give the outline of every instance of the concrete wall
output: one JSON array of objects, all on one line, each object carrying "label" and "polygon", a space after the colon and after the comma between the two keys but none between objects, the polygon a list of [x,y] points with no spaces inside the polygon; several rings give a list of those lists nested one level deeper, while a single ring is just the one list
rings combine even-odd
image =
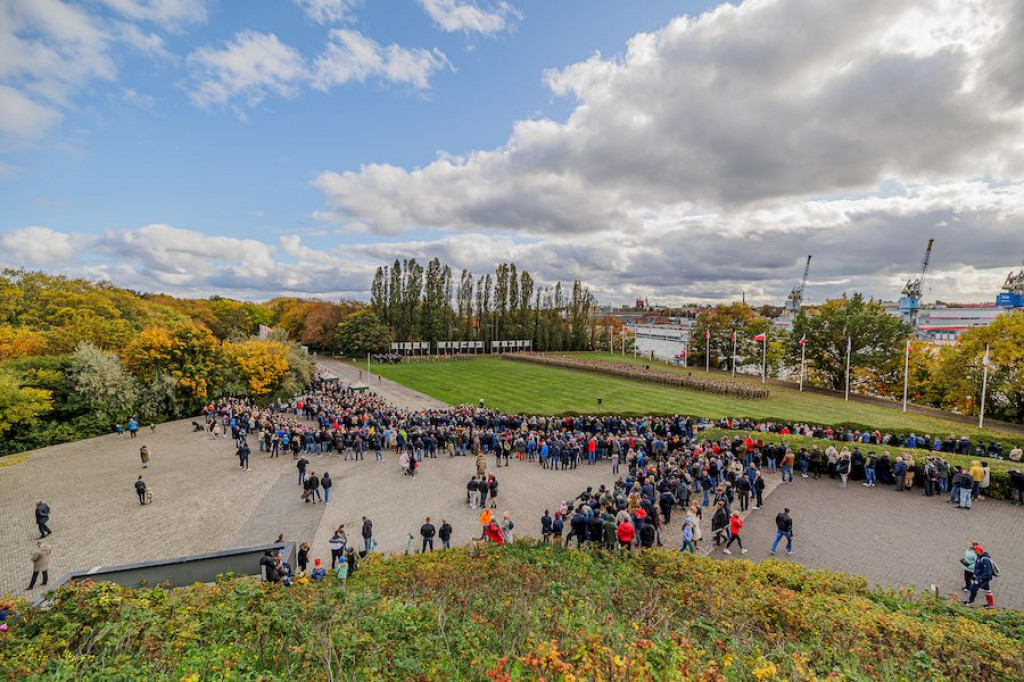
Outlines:
[{"label": "concrete wall", "polygon": [[157,586],[180,587],[190,585],[197,582],[204,583],[214,582],[219,574],[228,573],[256,576],[260,575],[259,561],[267,549],[278,551],[283,548],[290,564],[297,572],[296,559],[296,545],[293,541],[259,546],[226,550],[212,553],[179,557],[163,560],[108,567],[98,567],[66,574],[56,583],[55,587],[71,582],[86,580],[111,582],[128,587]]}]

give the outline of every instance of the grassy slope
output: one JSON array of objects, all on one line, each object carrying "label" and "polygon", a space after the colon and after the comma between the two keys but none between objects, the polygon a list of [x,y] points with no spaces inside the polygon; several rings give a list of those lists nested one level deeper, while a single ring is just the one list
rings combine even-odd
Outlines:
[{"label": "grassy slope", "polygon": [[466,549],[370,562],[343,587],[330,578],[322,584],[282,588],[243,579],[167,592],[160,589],[132,590],[105,585],[62,590],[51,609],[31,611],[15,620],[0,647],[0,675],[14,679],[208,679],[583,680],[696,680],[929,679],[1014,680],[1024,675],[1024,665],[1017,655],[1024,643],[1024,613],[968,610],[936,596],[913,600],[869,589],[862,578],[775,562],[718,561],[660,549],[627,556],[557,549],[522,541],[506,548]]},{"label": "grassy slope", "polygon": [[[714,418],[731,417],[772,418],[826,424],[853,423],[869,425],[880,429],[913,430],[919,433],[982,435],[1010,442],[1023,442],[1024,438],[1012,437],[937,418],[902,413],[897,409],[842,400],[773,386],[769,399],[752,401],[607,377],[576,371],[513,362],[499,358],[485,357],[468,361],[391,365],[372,365],[372,371],[452,404],[475,403],[482,397],[488,406],[504,411],[540,414],[619,414],[623,415],[682,414]],[[587,354],[596,359],[612,357],[606,354]],[[596,397],[604,399],[599,409]]]}]

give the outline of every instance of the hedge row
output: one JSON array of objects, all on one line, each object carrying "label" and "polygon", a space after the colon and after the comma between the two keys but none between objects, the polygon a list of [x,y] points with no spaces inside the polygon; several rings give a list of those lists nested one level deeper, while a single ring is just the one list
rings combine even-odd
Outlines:
[{"label": "hedge row", "polygon": [[634,364],[614,363],[527,352],[503,355],[504,359],[559,368],[569,369],[636,381],[682,388],[753,400],[769,398],[769,389],[744,383],[701,379],[679,373],[650,369]]}]

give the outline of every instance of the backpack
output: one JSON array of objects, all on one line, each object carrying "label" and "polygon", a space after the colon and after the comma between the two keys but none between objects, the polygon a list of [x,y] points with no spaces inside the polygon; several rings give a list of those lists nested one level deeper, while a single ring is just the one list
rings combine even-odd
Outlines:
[{"label": "backpack", "polygon": [[508,525],[508,529],[513,531],[514,527],[514,523],[513,523],[510,518]]},{"label": "backpack", "polygon": [[995,578],[999,577],[1000,574],[999,569],[995,561],[989,556],[989,560],[992,567],[992,577]]}]

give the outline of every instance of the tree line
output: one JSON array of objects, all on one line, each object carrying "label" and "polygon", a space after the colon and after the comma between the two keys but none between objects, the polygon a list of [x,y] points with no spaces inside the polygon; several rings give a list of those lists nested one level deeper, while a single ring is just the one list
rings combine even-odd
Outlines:
[{"label": "tree line", "polygon": [[[895,317],[880,303],[855,292],[800,312],[789,329],[782,328],[750,306],[738,302],[720,306],[698,315],[691,330],[688,361],[691,366],[703,368],[710,347],[710,366],[728,371],[734,361],[742,372],[761,371],[762,353],[766,349],[768,375],[793,380],[799,376],[802,353],[805,363],[805,383],[834,390],[845,390],[848,348],[852,392],[901,400],[905,374],[908,378],[908,397],[911,402],[973,416],[980,410],[983,358],[987,347],[990,359],[985,414],[1008,421],[1024,422],[1024,312],[1000,314],[991,324],[966,330],[955,343],[941,345],[918,339],[910,326]],[[753,338],[766,333],[767,348]],[[732,332],[736,332],[736,357],[733,359]],[[905,370],[909,343],[909,373]]]},{"label": "tree line", "polygon": [[586,350],[593,347],[597,332],[594,321],[595,297],[578,279],[566,291],[560,281],[551,286],[540,286],[526,269],[520,270],[515,263],[500,263],[493,274],[476,275],[463,268],[456,283],[452,268],[435,257],[424,267],[414,259],[396,259],[392,265],[378,267],[371,286],[370,305],[374,314],[395,341],[479,341],[530,340],[536,350]]}]

